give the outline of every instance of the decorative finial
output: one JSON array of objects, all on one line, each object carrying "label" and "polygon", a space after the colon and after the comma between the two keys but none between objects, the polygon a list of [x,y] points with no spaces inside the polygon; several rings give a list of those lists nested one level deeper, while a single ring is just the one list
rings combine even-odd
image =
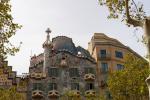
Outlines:
[{"label": "decorative finial", "polygon": [[50,28],[47,28],[46,32],[47,34],[51,33],[51,32]]},{"label": "decorative finial", "polygon": [[45,31],[47,34],[47,41],[50,41],[50,35],[51,31],[50,28],[46,28],[48,29]]},{"label": "decorative finial", "polygon": [[50,46],[51,45],[50,36],[51,31],[50,28],[46,28],[48,29],[45,31],[47,33],[47,37],[45,42],[43,43],[43,47],[48,46]]}]

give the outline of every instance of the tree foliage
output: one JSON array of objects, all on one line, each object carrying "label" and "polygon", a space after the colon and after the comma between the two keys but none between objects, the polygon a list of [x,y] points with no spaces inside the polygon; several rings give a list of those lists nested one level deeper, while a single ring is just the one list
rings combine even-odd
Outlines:
[{"label": "tree foliage", "polygon": [[[117,18],[121,17],[122,21],[127,21],[127,24],[133,25],[133,24],[133,20],[135,22],[139,20],[144,20],[142,19],[146,18],[146,14],[143,9],[143,4],[139,2],[138,3],[137,5],[134,0],[99,0],[100,4],[100,5],[104,5],[108,8],[110,13],[108,17],[109,18]],[[134,25],[134,26],[138,26],[136,25]],[[130,21],[132,22],[129,22]]]},{"label": "tree foliage", "polygon": [[110,76],[108,80],[108,87],[111,93],[114,100],[147,100],[144,98],[148,98],[148,89],[146,85],[145,80],[149,74],[148,63],[144,60],[140,58],[138,58],[130,54],[131,55],[127,55],[124,66],[124,69],[119,71],[116,71],[110,74]]},{"label": "tree foliage", "polygon": [[[121,17],[122,21],[126,21],[126,22],[128,26],[133,25],[133,27],[140,27],[144,30],[143,41],[145,45],[146,43],[147,51],[147,57],[149,61],[149,68],[150,66],[150,17],[148,17],[145,13],[143,9],[143,4],[139,3],[138,4],[133,0],[99,0],[99,1],[101,5],[105,5],[109,10],[110,14],[108,17],[109,18],[117,18]],[[149,88],[150,91],[150,75],[146,80],[147,84]],[[149,90],[149,94],[150,96],[150,92]]]},{"label": "tree foliage", "polygon": [[7,56],[7,54],[13,55],[17,52],[19,51],[19,47],[17,47],[12,44],[11,43],[9,40],[14,34],[15,36],[16,31],[22,27],[16,23],[13,22],[13,18],[11,14],[11,9],[10,0],[0,0],[0,58],[3,58],[1,57],[6,58]]},{"label": "tree foliage", "polygon": [[0,89],[0,100],[25,100],[24,96],[22,94],[18,93],[15,87],[13,87],[9,89]]}]

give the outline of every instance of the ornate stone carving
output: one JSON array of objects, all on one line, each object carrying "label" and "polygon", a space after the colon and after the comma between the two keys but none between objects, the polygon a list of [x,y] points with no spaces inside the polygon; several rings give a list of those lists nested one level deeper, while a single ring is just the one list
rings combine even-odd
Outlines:
[{"label": "ornate stone carving", "polygon": [[32,98],[43,98],[44,96],[43,95],[43,91],[37,90],[36,90],[32,92]]},{"label": "ornate stone carving", "polygon": [[84,80],[89,81],[87,80],[91,81],[90,80],[92,81],[95,80],[95,75],[91,73],[87,74],[84,75]]},{"label": "ornate stone carving", "polygon": [[56,90],[52,90],[48,92],[48,97],[51,98],[55,97],[59,97],[59,92]]}]

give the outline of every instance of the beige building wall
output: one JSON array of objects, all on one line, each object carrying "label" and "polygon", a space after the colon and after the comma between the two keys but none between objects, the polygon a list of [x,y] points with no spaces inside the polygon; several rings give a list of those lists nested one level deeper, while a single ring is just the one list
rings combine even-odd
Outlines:
[{"label": "beige building wall", "polygon": [[[125,61],[125,55],[129,53],[131,53],[138,57],[142,57],[128,47],[122,44],[122,43],[115,39],[109,37],[102,33],[94,33],[94,34],[91,40],[88,44],[88,49],[93,58],[97,61],[97,70],[99,85],[100,91],[101,93],[99,94],[103,95],[105,94],[106,88],[106,84],[102,84],[104,83],[101,81],[107,80],[108,74],[110,72],[112,72],[119,69],[117,69],[117,64],[123,65]],[[108,65],[108,71],[107,73],[103,73],[101,63],[107,63]],[[122,53],[123,57],[124,58],[120,58],[116,57],[116,53],[114,52],[118,51]],[[101,57],[100,52],[100,50],[106,50],[106,53],[105,57]]]}]

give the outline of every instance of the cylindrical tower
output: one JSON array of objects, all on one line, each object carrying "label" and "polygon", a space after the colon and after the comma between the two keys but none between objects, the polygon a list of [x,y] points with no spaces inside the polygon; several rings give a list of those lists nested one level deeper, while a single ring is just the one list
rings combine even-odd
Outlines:
[{"label": "cylindrical tower", "polygon": [[47,72],[46,71],[46,67],[50,66],[49,65],[50,57],[52,46],[52,42],[50,40],[50,36],[51,30],[49,28],[46,30],[47,36],[46,40],[43,44],[44,54],[44,58],[43,69],[43,73]]}]

